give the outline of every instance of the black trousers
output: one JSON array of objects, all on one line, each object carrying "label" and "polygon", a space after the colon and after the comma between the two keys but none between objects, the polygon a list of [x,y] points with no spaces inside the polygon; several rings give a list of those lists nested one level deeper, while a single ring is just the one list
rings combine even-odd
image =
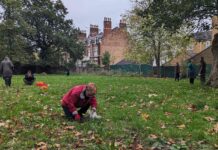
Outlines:
[{"label": "black trousers", "polygon": [[190,78],[190,84],[194,84],[194,79],[196,78]]},{"label": "black trousers", "polygon": [[180,77],[180,73],[176,73],[175,78],[175,82],[176,80],[179,81]]},{"label": "black trousers", "polygon": [[[70,112],[68,107],[64,106],[62,106],[64,112],[66,117],[69,119],[73,119],[72,118],[74,119],[74,115]],[[81,107],[78,111],[78,113],[82,118],[84,113],[85,114],[89,108],[90,106],[91,105],[87,105],[83,107]]]},{"label": "black trousers", "polygon": [[205,74],[202,74],[200,77],[201,84],[204,84],[206,80]]},{"label": "black trousers", "polygon": [[5,82],[6,87],[7,86],[11,86],[11,78],[13,77],[3,77],[3,78]]},{"label": "black trousers", "polygon": [[34,82],[34,80],[27,80],[24,78],[23,80],[26,85],[32,85]]}]

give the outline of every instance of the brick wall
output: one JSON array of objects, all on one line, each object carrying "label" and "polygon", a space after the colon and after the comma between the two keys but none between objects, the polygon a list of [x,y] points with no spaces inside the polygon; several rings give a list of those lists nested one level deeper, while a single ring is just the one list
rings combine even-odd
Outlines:
[{"label": "brick wall", "polygon": [[114,64],[115,64],[124,59],[125,53],[127,51],[128,47],[128,43],[127,32],[126,33],[125,29],[119,28],[115,28],[110,32],[111,33],[107,35],[102,39],[101,48],[100,46],[101,52],[101,59],[103,55],[107,50],[109,52],[111,56],[111,61],[110,59],[111,65]]},{"label": "brick wall", "polygon": [[204,57],[204,59],[207,65],[208,64],[212,64],[213,59],[212,50],[211,52],[211,47],[208,48],[198,54],[191,58],[193,62],[193,64],[200,64],[200,61],[201,57]]}]

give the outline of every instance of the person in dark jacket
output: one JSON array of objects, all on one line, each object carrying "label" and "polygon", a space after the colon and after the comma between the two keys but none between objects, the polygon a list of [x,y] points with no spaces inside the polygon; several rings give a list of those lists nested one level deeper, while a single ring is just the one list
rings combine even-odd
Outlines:
[{"label": "person in dark jacket", "polygon": [[4,82],[5,80],[5,85],[10,87],[11,85],[11,77],[12,79],[14,65],[13,64],[9,58],[9,57],[6,56],[2,62],[1,61],[0,68],[0,72],[3,76]]},{"label": "person in dark jacket", "polygon": [[26,74],[25,75],[24,79],[23,80],[26,85],[32,85],[34,83],[35,79],[34,74],[32,74],[31,70],[28,70]]},{"label": "person in dark jacket", "polygon": [[96,96],[95,98],[96,90],[97,90],[95,85],[94,83],[90,83],[86,85],[78,85],[70,89],[63,97],[61,101],[61,104],[65,114],[68,119],[71,119],[77,121],[82,121],[83,117],[83,113],[84,115],[91,106],[92,111],[96,112],[97,103]]},{"label": "person in dark jacket", "polygon": [[199,73],[201,84],[204,85],[206,80],[206,64],[204,60],[204,57],[201,57],[200,64],[200,68]]},{"label": "person in dark jacket", "polygon": [[179,81],[180,77],[180,67],[178,62],[176,63],[175,72],[175,81]]},{"label": "person in dark jacket", "polygon": [[191,59],[188,64],[188,73],[190,84],[194,84],[194,81],[196,76],[195,69],[193,65]]}]

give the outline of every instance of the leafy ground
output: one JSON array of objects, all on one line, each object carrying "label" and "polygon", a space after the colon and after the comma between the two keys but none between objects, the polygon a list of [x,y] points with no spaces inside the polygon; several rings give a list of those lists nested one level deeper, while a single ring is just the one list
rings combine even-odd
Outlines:
[{"label": "leafy ground", "polygon": [[[214,149],[218,148],[218,89],[214,89],[205,87],[201,87],[198,81],[192,86],[188,84],[188,80],[183,80],[180,82],[175,82],[171,79],[158,79],[138,77],[121,77],[82,75],[69,76],[69,77],[57,75],[49,75],[45,76],[37,76],[37,81],[44,81],[49,84],[49,88],[47,92],[42,92],[35,86],[24,86],[22,80],[22,76],[13,76],[13,84],[11,88],[5,88],[1,79],[0,96],[0,149],[42,149],[103,149],[107,150],[120,149],[192,149]],[[96,82],[98,89],[97,99],[99,103],[98,112],[103,118],[100,120],[92,120],[81,123],[68,121],[64,118],[62,110],[60,106],[60,99],[64,93],[74,85],[91,82]]]}]

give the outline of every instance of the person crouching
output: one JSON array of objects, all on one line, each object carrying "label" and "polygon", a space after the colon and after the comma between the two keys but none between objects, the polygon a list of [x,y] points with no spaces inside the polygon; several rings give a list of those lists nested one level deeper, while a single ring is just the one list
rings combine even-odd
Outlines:
[{"label": "person crouching", "polygon": [[32,74],[31,70],[27,70],[29,71],[25,74],[25,76],[23,80],[26,85],[32,85],[34,83],[35,79],[34,75]]},{"label": "person crouching", "polygon": [[87,111],[91,106],[92,111],[96,111],[97,103],[96,97],[95,96],[97,91],[96,87],[94,83],[89,83],[86,85],[79,85],[75,86],[68,91],[63,97],[61,101],[61,104],[66,117],[69,119],[75,120],[77,121],[81,121],[83,120],[83,116]]}]

